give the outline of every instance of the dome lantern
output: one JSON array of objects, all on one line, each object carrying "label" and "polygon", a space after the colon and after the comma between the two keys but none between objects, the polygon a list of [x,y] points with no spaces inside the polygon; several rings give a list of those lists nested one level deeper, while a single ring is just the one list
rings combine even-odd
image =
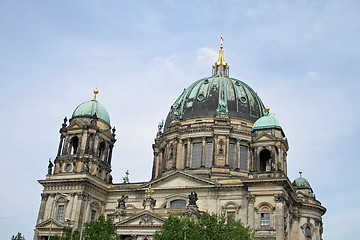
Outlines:
[{"label": "dome lantern", "polygon": [[221,43],[219,53],[219,57],[217,61],[213,66],[213,70],[212,75],[215,76],[228,76],[229,74],[229,67],[225,60],[224,59],[223,41],[223,36],[221,36]]}]

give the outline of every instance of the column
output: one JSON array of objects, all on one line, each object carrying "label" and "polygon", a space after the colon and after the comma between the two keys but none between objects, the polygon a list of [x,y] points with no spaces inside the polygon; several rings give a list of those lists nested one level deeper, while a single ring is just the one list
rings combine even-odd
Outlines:
[{"label": "column", "polygon": [[174,143],[173,152],[173,158],[172,169],[176,169],[176,165],[178,157],[177,159],[177,151],[178,139],[176,138]]},{"label": "column", "polygon": [[282,194],[274,195],[276,208],[274,214],[274,227],[276,230],[276,240],[284,240],[284,200],[284,195]]},{"label": "column", "polygon": [[247,225],[251,227],[253,229],[255,229],[255,210],[254,206],[255,200],[255,195],[249,194],[247,195],[248,207],[248,214]]},{"label": "column", "polygon": [[214,139],[213,148],[214,149],[213,156],[214,160],[213,161],[213,166],[217,166],[218,148],[217,150],[218,140],[218,135],[215,135]]},{"label": "column", "polygon": [[64,137],[61,133],[60,140],[58,150],[57,156],[60,156],[61,154],[62,147],[64,138]]},{"label": "column", "polygon": [[237,137],[236,139],[235,155],[234,164],[234,168],[236,169],[240,169],[240,141]]},{"label": "column", "polygon": [[201,163],[201,167],[205,167],[206,163],[206,138],[204,135],[202,138],[202,148]]},{"label": "column", "polygon": [[108,163],[111,167],[112,154],[114,145],[112,143],[109,149],[108,159]]},{"label": "column", "polygon": [[176,164],[176,168],[178,169],[182,169],[183,152],[183,140],[181,139],[179,139],[177,146],[177,155],[176,160],[177,158]]},{"label": "column", "polygon": [[41,220],[45,219],[44,218],[46,206],[47,201],[49,197],[49,194],[43,194],[45,193],[41,194],[42,200],[41,198],[41,203],[39,211],[39,215],[38,217],[37,224],[39,224]]},{"label": "column", "polygon": [[185,168],[189,168],[190,166],[190,160],[191,154],[190,156],[191,148],[191,140],[189,137],[187,140],[187,155],[185,161]]},{"label": "column", "polygon": [[225,166],[229,166],[229,136],[226,136],[226,141],[225,156]]}]

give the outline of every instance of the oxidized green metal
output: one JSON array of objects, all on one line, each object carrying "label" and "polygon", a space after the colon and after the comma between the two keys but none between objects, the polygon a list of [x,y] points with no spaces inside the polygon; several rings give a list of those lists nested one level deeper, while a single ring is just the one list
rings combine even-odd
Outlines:
[{"label": "oxidized green metal", "polygon": [[262,117],[255,122],[252,128],[252,131],[258,130],[269,129],[277,129],[282,130],[282,129],[278,121],[275,117],[268,115],[266,115]]},{"label": "oxidized green metal", "polygon": [[165,128],[169,125],[172,120],[179,119],[185,119],[197,117],[224,115],[231,117],[241,118],[255,122],[256,120],[265,115],[265,107],[261,100],[253,89],[240,80],[221,75],[204,78],[196,81],[182,93],[171,107],[165,123]]},{"label": "oxidized green metal", "polygon": [[296,179],[295,178],[294,182],[298,189],[309,189],[313,190],[312,189],[309,183],[305,178],[300,177]]},{"label": "oxidized green metal", "polygon": [[110,124],[110,118],[108,113],[104,106],[99,103],[99,102],[95,100],[90,100],[92,101],[88,101],[81,104],[75,109],[72,115],[72,118],[83,116],[89,117],[94,116],[95,112],[98,118],[103,120]]}]

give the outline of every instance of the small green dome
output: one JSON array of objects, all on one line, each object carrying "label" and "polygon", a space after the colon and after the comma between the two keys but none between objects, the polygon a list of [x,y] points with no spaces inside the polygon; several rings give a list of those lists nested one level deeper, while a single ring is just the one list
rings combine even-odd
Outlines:
[{"label": "small green dome", "polygon": [[90,117],[94,115],[96,112],[96,115],[98,118],[103,120],[110,124],[110,118],[108,113],[104,106],[97,101],[95,100],[90,100],[92,101],[88,101],[81,104],[75,109],[72,115],[72,118],[79,117]]},{"label": "small green dome", "polygon": [[277,129],[282,130],[282,129],[278,121],[275,117],[269,115],[265,115],[258,119],[254,124],[252,128],[252,131],[258,130],[271,129]]},{"label": "small green dome", "polygon": [[312,189],[309,183],[305,178],[300,177],[296,179],[295,179],[293,183],[297,188],[298,189],[308,189],[312,190]]}]

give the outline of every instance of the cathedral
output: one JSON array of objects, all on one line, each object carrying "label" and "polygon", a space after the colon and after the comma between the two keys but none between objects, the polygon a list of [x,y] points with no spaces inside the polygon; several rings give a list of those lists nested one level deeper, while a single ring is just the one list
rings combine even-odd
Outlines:
[{"label": "cathedral", "polygon": [[223,46],[221,42],[218,59],[212,67],[212,75],[196,81],[183,91],[171,106],[165,122],[160,123],[153,145],[153,160],[152,177],[148,182],[130,183],[125,176],[123,183],[113,183],[111,174],[112,154],[116,138],[116,129],[111,126],[109,114],[106,109],[97,99],[97,89],[93,99],[79,105],[74,111],[70,119],[65,118],[60,129],[60,139],[56,158],[53,163],[49,160],[48,173],[45,179],[38,181],[43,187],[43,191],[35,231],[34,240],[45,240],[52,236],[62,236],[69,227],[82,231],[85,223],[95,219],[101,214],[113,219],[114,228],[121,239],[142,240],[152,240],[155,232],[159,230],[169,215],[191,214],[197,216],[203,212],[223,214],[227,217],[242,221],[245,226],[250,226],[254,232],[255,239],[278,240],[322,240],[322,216],[327,211],[316,198],[312,188],[301,172],[299,177],[292,182],[287,176],[287,152],[289,148],[288,140],[282,127],[254,90],[244,82],[229,76],[229,66],[225,60]]}]

